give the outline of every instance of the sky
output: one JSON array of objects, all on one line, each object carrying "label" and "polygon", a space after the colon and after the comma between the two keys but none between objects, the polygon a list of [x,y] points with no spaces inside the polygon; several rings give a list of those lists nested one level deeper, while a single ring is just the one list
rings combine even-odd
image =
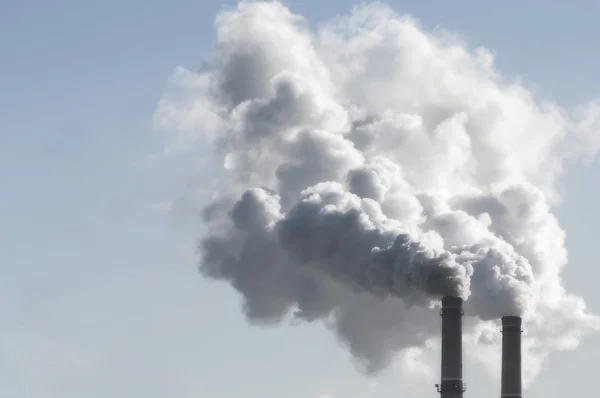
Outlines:
[{"label": "sky", "polygon": [[[319,324],[262,329],[248,326],[240,310],[240,298],[228,286],[203,279],[197,271],[198,257],[195,248],[202,225],[195,197],[186,195],[207,170],[198,170],[201,159],[184,157],[165,163],[153,162],[165,143],[151,121],[177,66],[197,71],[215,39],[214,18],[219,11],[236,6],[214,1],[178,1],[36,2],[32,1],[6,2],[0,17],[0,45],[4,54],[0,69],[0,115],[3,144],[0,148],[1,203],[0,254],[3,276],[0,281],[0,311],[3,319],[0,340],[0,397],[197,397],[284,396],[290,398],[428,396],[437,380],[409,380],[392,369],[372,380],[357,372],[346,349]],[[459,33],[474,46],[484,46],[496,53],[496,66],[506,75],[519,77],[534,93],[568,107],[587,101],[600,94],[600,83],[594,77],[600,66],[594,39],[600,33],[595,20],[599,4],[531,1],[512,7],[471,1],[443,2],[388,2],[398,13],[414,15],[426,30],[442,27]],[[599,163],[571,168],[562,185],[564,200],[556,211],[566,233],[570,260],[563,277],[568,289],[584,297],[592,310],[600,311],[600,297],[596,287],[595,234],[600,215],[596,205],[600,194],[594,183],[600,174]],[[600,337],[591,336],[575,351],[554,354],[526,395],[534,397],[587,393],[600,349]],[[291,10],[306,17],[311,26],[351,10],[350,2],[287,2]],[[468,359],[465,375],[469,395],[499,394],[498,380],[490,378]],[[174,212],[160,211],[163,200],[178,200]]]}]

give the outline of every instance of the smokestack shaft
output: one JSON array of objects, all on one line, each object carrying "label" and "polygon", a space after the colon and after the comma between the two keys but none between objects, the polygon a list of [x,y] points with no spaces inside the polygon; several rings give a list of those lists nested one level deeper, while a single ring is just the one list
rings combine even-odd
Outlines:
[{"label": "smokestack shaft", "polygon": [[521,345],[522,321],[520,317],[516,316],[506,316],[502,318],[502,363],[501,386],[501,398],[522,398],[522,381],[521,358]]},{"label": "smokestack shaft", "polygon": [[442,300],[442,309],[441,313],[442,321],[441,373],[441,383],[437,386],[442,398],[462,398],[465,387],[463,383],[462,366],[462,299],[457,297],[444,297]]}]

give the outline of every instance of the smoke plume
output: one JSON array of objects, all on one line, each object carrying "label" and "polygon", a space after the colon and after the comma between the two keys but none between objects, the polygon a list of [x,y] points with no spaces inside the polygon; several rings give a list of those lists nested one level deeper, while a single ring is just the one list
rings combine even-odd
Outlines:
[{"label": "smoke plume", "polygon": [[204,172],[213,174],[218,191],[203,212],[206,232],[201,241],[201,272],[205,277],[226,281],[244,297],[244,313],[253,324],[275,324],[293,317],[299,321],[323,321],[347,346],[365,372],[378,372],[404,353],[425,348],[439,335],[439,318],[434,310],[444,294],[466,298],[465,338],[468,344],[480,344],[478,360],[486,361],[486,348],[500,341],[496,319],[504,315],[523,315],[525,322],[524,348],[529,380],[535,375],[543,358],[552,350],[574,348],[587,333],[598,329],[599,319],[588,311],[582,298],[565,291],[560,276],[566,262],[565,235],[551,211],[560,197],[556,189],[567,156],[577,157],[577,148],[588,150],[586,129],[598,125],[597,115],[581,111],[576,115],[552,103],[539,101],[530,91],[495,71],[493,54],[482,48],[471,50],[449,35],[425,33],[416,22],[380,4],[362,6],[314,31],[280,3],[241,3],[235,10],[221,13],[216,20],[216,43],[199,72],[177,70],[174,89],[162,100],[156,115],[157,124],[173,133],[170,143],[184,148],[211,142],[219,163]]}]

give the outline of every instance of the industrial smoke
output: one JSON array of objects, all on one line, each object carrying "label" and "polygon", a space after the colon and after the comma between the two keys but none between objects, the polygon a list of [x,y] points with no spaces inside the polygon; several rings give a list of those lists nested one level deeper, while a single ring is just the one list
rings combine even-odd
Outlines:
[{"label": "industrial smoke", "polygon": [[214,47],[199,72],[177,69],[171,87],[156,113],[156,124],[171,133],[168,143],[171,153],[214,145],[213,162],[206,167],[202,188],[215,190],[203,213],[205,232],[201,240],[201,272],[205,277],[227,282],[244,298],[243,310],[250,323],[261,325],[290,320],[322,321],[345,343],[365,372],[378,372],[406,349],[423,349],[438,336],[437,316],[442,296],[455,296],[465,301],[464,343],[480,345],[471,354],[487,364],[488,352],[499,345],[496,320],[505,315],[522,316],[528,332],[523,338],[529,379],[534,376],[548,351],[575,347],[582,337],[598,327],[598,318],[587,310],[584,300],[564,289],[560,275],[567,261],[563,232],[551,210],[559,198],[556,188],[567,155],[576,160],[579,148],[591,148],[585,141],[595,117],[593,105],[576,120],[569,111],[538,99],[523,86],[501,75],[495,68],[493,55],[483,48],[469,49],[453,35],[425,33],[413,19],[400,16],[382,4],[357,7],[347,16],[325,23],[317,32],[310,31],[305,21],[279,3],[241,3],[235,10],[218,14]]}]

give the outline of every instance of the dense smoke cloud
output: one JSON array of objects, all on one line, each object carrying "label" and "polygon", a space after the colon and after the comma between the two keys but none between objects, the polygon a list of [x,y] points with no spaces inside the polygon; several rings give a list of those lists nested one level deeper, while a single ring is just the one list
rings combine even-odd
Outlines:
[{"label": "dense smoke cloud", "polygon": [[349,348],[366,372],[376,372],[389,364],[403,350],[420,350],[439,335],[439,319],[433,311],[442,295],[457,295],[466,299],[466,341],[480,345],[481,361],[486,359],[488,347],[499,341],[498,327],[492,322],[501,315],[518,314],[525,316],[526,378],[534,376],[548,351],[575,347],[582,337],[598,327],[598,319],[587,310],[583,299],[566,292],[559,277],[567,261],[563,232],[551,210],[559,197],[555,187],[566,158],[585,146],[586,130],[598,125],[593,106],[580,108],[577,118],[555,104],[538,101],[524,86],[505,80],[494,68],[493,56],[484,49],[470,50],[450,37],[423,32],[415,22],[380,4],[357,7],[348,16],[331,21],[316,32],[308,31],[303,20],[279,3],[241,3],[235,11],[221,13],[216,20],[217,36],[213,51],[198,74],[178,69],[174,88],[160,104],[156,123],[174,133],[170,144],[213,143],[218,159],[219,192],[203,212],[207,231],[201,242],[201,271],[205,276],[229,282],[244,298],[244,311],[251,323],[279,323],[291,314],[299,320],[325,322]]}]

